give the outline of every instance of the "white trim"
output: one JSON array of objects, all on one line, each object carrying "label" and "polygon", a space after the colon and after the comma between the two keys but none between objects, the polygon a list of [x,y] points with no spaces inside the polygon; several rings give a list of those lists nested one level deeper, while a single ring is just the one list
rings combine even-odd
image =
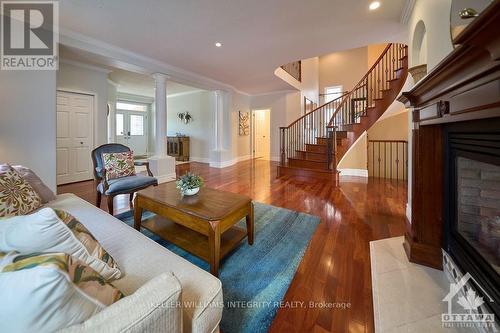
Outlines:
[{"label": "white trim", "polygon": [[412,223],[412,212],[410,203],[406,203],[406,216],[410,224]]},{"label": "white trim", "polygon": [[208,163],[210,162],[210,159],[209,158],[195,157],[190,156],[189,159],[190,162]]},{"label": "white trim", "polygon": [[406,25],[409,21],[410,18],[413,11],[416,0],[405,0],[404,6],[402,11],[400,19],[400,23],[404,24]]},{"label": "white trim", "polygon": [[246,156],[241,156],[234,158],[230,160],[217,162],[209,162],[209,166],[211,167],[218,168],[223,168],[231,166],[240,162],[245,161],[251,159],[253,159],[252,155],[244,155]]},{"label": "white trim", "polygon": [[172,173],[170,174],[169,174],[161,176],[156,176],[154,177],[158,180],[158,184],[174,181],[178,178],[177,177],[176,173]]},{"label": "white trim", "polygon": [[353,169],[348,168],[344,169],[338,169],[339,173],[340,171],[340,176],[349,176],[366,177],[367,179],[368,175],[368,170],[366,169]]},{"label": "white trim", "polygon": [[247,96],[255,97],[271,95],[279,94],[292,93],[296,93],[297,91],[298,90],[289,89],[285,89],[287,90],[282,90],[269,92],[256,94],[252,95],[248,95],[247,93]]},{"label": "white trim", "polygon": [[208,92],[208,91],[201,89],[195,89],[197,90],[183,92],[171,94],[169,95],[167,91],[167,99],[169,98],[173,98],[183,96],[192,94],[197,93],[204,92]]},{"label": "white trim", "polygon": [[177,82],[188,85],[195,86],[209,90],[215,90],[219,89],[235,91],[243,95],[250,96],[250,94],[242,91],[231,85],[169,64],[104,42],[64,28],[60,28],[60,43],[66,46],[93,53],[106,58],[110,58],[114,60],[117,68],[148,75],[158,72],[167,73]]},{"label": "white trim", "polygon": [[61,58],[60,63],[68,65],[70,65],[78,67],[95,71],[103,73],[108,74],[112,72],[112,70],[97,66],[88,64],[73,60],[66,59],[62,59]]},{"label": "white trim", "polygon": [[119,87],[119,84],[115,82],[109,78],[107,80],[109,84],[115,87]]},{"label": "white trim", "polygon": [[152,97],[133,94],[121,92],[117,91],[116,96],[116,101],[123,101],[139,103],[144,104],[150,104],[154,103],[154,98]]}]

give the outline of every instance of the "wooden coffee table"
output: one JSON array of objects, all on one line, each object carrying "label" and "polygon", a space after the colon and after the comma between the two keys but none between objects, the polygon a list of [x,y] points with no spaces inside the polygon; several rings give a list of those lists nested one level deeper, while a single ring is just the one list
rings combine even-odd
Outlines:
[{"label": "wooden coffee table", "polygon": [[[240,243],[242,239],[248,236],[248,243],[252,246],[254,235],[254,226],[253,205],[251,199],[246,196],[204,187],[197,195],[182,197],[175,185],[175,181],[139,191],[135,197],[134,212],[135,229],[140,230],[141,226],[196,256],[208,262],[213,275],[218,276],[219,261]],[[142,221],[142,210],[153,212],[156,216]],[[246,216],[246,230],[234,225]]]}]

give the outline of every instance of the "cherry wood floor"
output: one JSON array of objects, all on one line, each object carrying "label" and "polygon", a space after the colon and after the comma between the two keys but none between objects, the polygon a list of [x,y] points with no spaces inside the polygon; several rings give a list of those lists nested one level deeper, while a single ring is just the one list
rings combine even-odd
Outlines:
[{"label": "cherry wood floor", "polygon": [[[403,235],[405,224],[406,183],[388,180],[351,177],[342,177],[339,185],[323,181],[302,181],[285,177],[276,180],[276,163],[266,161],[256,160],[242,162],[230,167],[221,169],[211,168],[206,164],[196,163],[183,164],[177,167],[177,174],[182,174],[189,170],[204,177],[207,186],[250,196],[256,201],[274,205],[319,216],[322,220],[314,234],[284,299],[290,307],[280,309],[271,327],[269,332],[374,332],[369,245],[368,241]],[[95,200],[94,182],[88,181],[59,187],[58,193],[71,192],[94,204]],[[120,196],[115,199],[115,214],[130,209],[128,196]],[[350,308],[336,309],[321,307],[321,304],[350,302]],[[105,197],[100,208],[106,210]],[[310,302],[314,302],[316,306],[310,306]]]}]

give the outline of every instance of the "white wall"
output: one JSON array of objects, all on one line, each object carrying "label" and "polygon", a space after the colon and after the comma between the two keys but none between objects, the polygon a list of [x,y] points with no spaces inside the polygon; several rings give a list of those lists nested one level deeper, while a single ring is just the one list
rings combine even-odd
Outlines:
[{"label": "white wall", "polygon": [[294,88],[300,92],[300,114],[304,114],[304,97],[306,97],[310,100],[319,105],[319,92],[320,94],[319,85],[319,58],[316,57],[301,60],[301,82],[295,79],[280,67],[276,69],[275,74],[277,76]]},{"label": "white wall", "polygon": [[22,164],[34,170],[39,176],[52,190],[56,191],[56,97],[55,93],[56,81],[56,73],[52,71],[0,71],[0,162],[6,162],[12,164]]},{"label": "white wall", "polygon": [[[210,92],[205,91],[167,97],[167,135],[174,136],[178,133],[184,134],[190,137],[190,160],[197,161],[208,163],[210,156],[210,151],[212,150],[211,141],[213,137],[213,124],[214,120],[213,115],[214,112],[210,97]],[[187,111],[192,115],[193,119],[189,124],[184,124],[176,114]]]},{"label": "white wall", "polygon": [[232,146],[233,158],[237,160],[243,160],[251,158],[251,136],[239,136],[239,111],[246,112],[250,112],[250,98],[249,96],[237,93],[232,93],[231,105],[231,126],[232,132],[231,134],[232,138],[233,146]]},{"label": "white wall", "polygon": [[278,93],[265,95],[251,96],[251,110],[262,109],[270,109],[271,145],[271,160],[279,160],[280,152],[279,141],[280,143],[280,132],[279,127],[288,126],[291,122],[297,118],[297,112],[300,112],[300,96],[297,91],[290,93]]},{"label": "white wall", "polygon": [[107,118],[108,88],[108,73],[99,69],[94,69],[90,67],[84,67],[66,63],[60,63],[59,69],[57,73],[57,89],[63,89],[94,94],[97,96],[97,108],[94,117],[94,146],[98,146],[107,143],[108,139],[107,134],[108,127]]},{"label": "white wall", "polygon": [[450,18],[451,0],[417,0],[416,2],[408,24],[409,32],[409,60],[410,66],[418,65],[421,59],[412,59],[413,54],[414,31],[420,21],[422,21],[425,27],[425,42],[421,50],[427,53],[419,58],[427,60],[427,68],[428,72],[434,67],[446,56],[453,50],[450,34]]}]

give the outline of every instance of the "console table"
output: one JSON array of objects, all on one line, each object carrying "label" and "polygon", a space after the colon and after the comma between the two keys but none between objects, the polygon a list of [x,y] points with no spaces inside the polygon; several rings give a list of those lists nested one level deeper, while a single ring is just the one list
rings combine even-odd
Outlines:
[{"label": "console table", "polygon": [[176,161],[189,161],[190,149],[190,138],[186,136],[185,137],[173,136],[167,136],[167,154],[170,156],[175,157]]}]

